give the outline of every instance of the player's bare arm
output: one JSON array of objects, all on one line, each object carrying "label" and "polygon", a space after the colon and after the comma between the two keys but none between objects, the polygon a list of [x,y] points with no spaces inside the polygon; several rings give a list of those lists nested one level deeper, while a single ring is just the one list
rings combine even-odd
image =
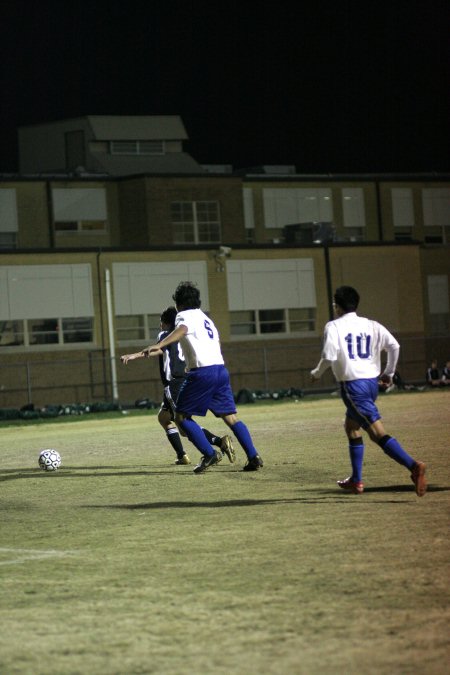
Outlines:
[{"label": "player's bare arm", "polygon": [[330,367],[331,363],[329,360],[322,358],[314,369],[310,373],[310,381],[313,383],[319,380],[323,373]]},{"label": "player's bare arm", "polygon": [[143,351],[122,355],[120,358],[121,362],[125,365],[130,361],[145,357],[145,355]]}]

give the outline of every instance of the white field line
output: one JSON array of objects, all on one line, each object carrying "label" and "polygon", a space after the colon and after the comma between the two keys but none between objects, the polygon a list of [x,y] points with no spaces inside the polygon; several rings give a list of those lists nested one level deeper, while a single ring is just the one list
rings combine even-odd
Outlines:
[{"label": "white field line", "polygon": [[60,558],[75,554],[75,551],[67,551],[47,550],[31,549],[9,548],[4,548],[0,547],[0,555],[5,554],[13,554],[14,557],[6,560],[0,561],[0,566],[6,565],[19,564],[32,560],[43,560],[53,558]]}]

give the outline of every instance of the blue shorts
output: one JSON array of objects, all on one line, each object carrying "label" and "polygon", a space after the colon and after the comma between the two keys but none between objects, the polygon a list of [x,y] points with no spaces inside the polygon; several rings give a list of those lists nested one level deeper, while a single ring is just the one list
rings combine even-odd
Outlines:
[{"label": "blue shorts", "polygon": [[205,416],[209,410],[218,417],[224,414],[234,414],[236,409],[228,371],[224,365],[214,365],[197,368],[189,371],[179,393],[175,410],[188,416]]},{"label": "blue shorts", "polygon": [[347,409],[346,415],[357,422],[363,429],[367,429],[374,422],[382,418],[375,404],[378,394],[378,378],[371,378],[369,379],[360,379],[352,381],[341,382],[341,396]]}]

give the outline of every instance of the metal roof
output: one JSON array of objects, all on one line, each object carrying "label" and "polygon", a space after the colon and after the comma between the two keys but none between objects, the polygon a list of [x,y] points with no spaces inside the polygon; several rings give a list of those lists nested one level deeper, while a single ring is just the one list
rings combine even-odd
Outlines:
[{"label": "metal roof", "polygon": [[95,137],[98,140],[187,140],[188,136],[180,116],[175,115],[169,116],[107,116],[90,115],[86,117]]}]

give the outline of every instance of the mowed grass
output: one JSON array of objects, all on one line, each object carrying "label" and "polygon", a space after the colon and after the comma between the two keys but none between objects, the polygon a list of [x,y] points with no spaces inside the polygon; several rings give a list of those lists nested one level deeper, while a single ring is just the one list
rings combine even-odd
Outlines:
[{"label": "mowed grass", "polygon": [[[349,474],[348,451],[342,428],[344,408],[336,397],[240,406],[239,415],[249,426],[266,465],[259,473],[243,473],[244,455],[239,447],[237,466],[224,462],[202,475],[193,475],[191,466],[175,467],[174,455],[153,414],[94,417],[75,421],[6,426],[2,429],[0,574],[1,590],[0,673],[7,675],[123,674],[218,675],[438,674],[449,672],[449,561],[448,502],[450,486],[450,391],[383,395],[379,401],[386,429],[428,465],[429,491],[423,499],[416,498],[407,470],[388,459],[378,447],[366,442],[365,493],[361,496],[345,494],[334,483]],[[62,454],[63,466],[56,474],[46,474],[36,466],[39,449],[52,446]],[[224,423],[208,415],[204,426],[226,434]],[[185,441],[193,461],[199,453]]]}]

